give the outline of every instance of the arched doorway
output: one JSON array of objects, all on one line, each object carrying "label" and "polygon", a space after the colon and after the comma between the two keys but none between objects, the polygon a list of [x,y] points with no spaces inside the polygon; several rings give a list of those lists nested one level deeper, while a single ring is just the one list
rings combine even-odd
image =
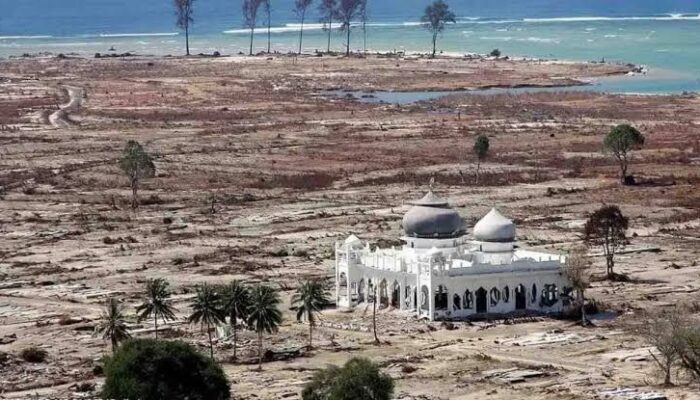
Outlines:
[{"label": "arched doorway", "polygon": [[435,310],[448,310],[448,293],[446,288],[442,285],[438,285],[435,294]]},{"label": "arched doorway", "polygon": [[473,294],[467,289],[466,288],[463,298],[463,308],[466,310],[471,310],[473,307]]},{"label": "arched doorway", "polygon": [[421,290],[420,303],[420,308],[425,311],[429,311],[429,290],[426,286],[422,286]]},{"label": "arched doorway", "polygon": [[413,290],[410,285],[406,285],[404,289],[405,291],[404,296],[404,300],[406,308],[410,310],[414,308],[414,301]]},{"label": "arched doorway", "polygon": [[391,303],[390,303],[392,307],[397,309],[400,308],[400,286],[398,282],[396,281],[395,280],[392,286]]},{"label": "arched doorway", "polygon": [[515,294],[516,310],[522,310],[526,309],[526,304],[527,300],[526,295],[526,290],[524,286],[525,285],[519,284],[515,289]]},{"label": "arched doorway", "polygon": [[487,298],[488,294],[486,290],[482,287],[480,287],[476,292],[476,312],[479,313],[486,313],[487,311]]},{"label": "arched doorway", "polygon": [[382,280],[380,283],[379,288],[379,306],[382,308],[386,308],[389,304],[388,289],[387,285],[388,285],[386,280]]},{"label": "arched doorway", "polygon": [[363,303],[361,302],[365,302],[365,291],[366,293],[365,286],[365,281],[366,280],[362,279],[359,281],[358,288],[358,302]]},{"label": "arched doorway", "polygon": [[348,289],[348,281],[346,273],[345,274],[344,272],[340,274],[339,279],[339,296],[343,298],[347,297]]}]

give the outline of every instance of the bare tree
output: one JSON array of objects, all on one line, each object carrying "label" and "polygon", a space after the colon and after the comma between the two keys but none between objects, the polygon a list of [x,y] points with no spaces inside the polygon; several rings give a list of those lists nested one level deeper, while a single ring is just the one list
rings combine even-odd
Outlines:
[{"label": "bare tree", "polygon": [[436,44],[438,35],[444,30],[446,23],[450,22],[455,23],[456,21],[456,15],[450,10],[448,5],[442,0],[437,0],[426,7],[424,14],[421,19],[421,22],[425,23],[425,28],[429,30],[432,34],[432,57],[434,58],[436,54]]},{"label": "bare tree", "polygon": [[332,26],[337,0],[321,0],[319,6],[319,12],[322,16],[321,20],[324,24],[324,29],[326,29],[328,34],[327,41],[327,53],[330,53]]},{"label": "bare tree", "polygon": [[582,246],[573,249],[567,258],[565,273],[576,293],[577,300],[576,301],[580,307],[581,319],[582,326],[586,326],[588,322],[586,318],[585,309],[585,290],[590,286],[590,279],[591,261],[587,254],[587,248]]},{"label": "bare tree", "polygon": [[346,33],[346,56],[350,55],[351,24],[358,16],[361,11],[362,5],[365,0],[338,0],[334,13],[334,17],[341,22],[340,30]]},{"label": "bare tree", "polygon": [[119,166],[128,177],[132,193],[132,208],[135,209],[139,206],[138,195],[138,191],[140,180],[155,176],[155,166],[152,157],[148,154],[140,143],[130,140],[124,149],[122,157],[119,162]]},{"label": "bare tree", "polygon": [[636,326],[634,330],[638,334],[643,337],[648,344],[655,347],[656,351],[649,351],[650,355],[659,369],[662,373],[664,377],[664,385],[670,386],[672,383],[671,377],[673,368],[679,364],[680,358],[679,348],[682,344],[680,334],[684,324],[682,319],[678,311],[674,310],[670,312],[664,312],[646,313],[643,317],[640,325]]},{"label": "bare tree", "polygon": [[263,0],[243,0],[242,4],[242,8],[244,20],[244,26],[250,30],[250,38],[249,55],[253,56],[253,47],[254,33],[257,23],[257,15],[261,4]]},{"label": "bare tree", "polygon": [[189,56],[190,54],[189,41],[189,31],[190,25],[194,23],[193,14],[193,4],[195,0],[174,0],[175,12],[177,18],[176,23],[177,27],[185,31],[186,45],[186,55]]},{"label": "bare tree", "polygon": [[[693,377],[698,382],[700,382],[700,323],[687,318],[680,319],[677,331],[677,339],[676,343],[678,356],[680,360],[681,367]],[[681,316],[678,312],[676,315]]]},{"label": "bare tree", "polygon": [[614,258],[617,250],[625,244],[626,240],[626,233],[629,223],[628,218],[623,215],[619,207],[611,205],[602,207],[591,215],[585,225],[584,230],[585,239],[589,244],[600,245],[603,249],[606,261],[606,271],[608,279],[614,279],[616,276],[614,272]]},{"label": "bare tree", "polygon": [[302,53],[303,35],[304,25],[306,14],[308,7],[312,4],[313,0],[295,0],[295,6],[294,10],[296,14],[301,20],[300,32],[299,43],[299,49],[298,54],[301,55]]},{"label": "bare tree", "polygon": [[373,332],[375,344],[379,344],[380,342],[377,333],[376,315],[377,307],[377,303],[379,300],[379,289],[380,291],[379,285],[373,285],[368,288],[367,301],[372,302],[372,322]]}]

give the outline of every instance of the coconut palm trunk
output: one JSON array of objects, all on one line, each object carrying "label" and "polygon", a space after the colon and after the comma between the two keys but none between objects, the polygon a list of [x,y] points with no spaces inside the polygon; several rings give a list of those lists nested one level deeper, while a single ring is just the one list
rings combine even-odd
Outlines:
[{"label": "coconut palm trunk", "polygon": [[158,337],[158,327],[157,316],[158,316],[157,312],[155,313],[154,314],[154,330],[155,338],[157,341]]},{"label": "coconut palm trunk", "polygon": [[271,22],[269,17],[268,16],[267,33],[267,53],[270,54],[271,52]]},{"label": "coconut palm trunk", "polygon": [[190,56],[189,38],[189,29],[188,25],[185,29],[186,43],[186,55],[189,56]]},{"label": "coconut palm trunk", "polygon": [[258,364],[259,364],[257,369],[262,370],[263,345],[263,333],[261,329],[258,333]]},{"label": "coconut palm trunk", "polygon": [[300,34],[299,45],[299,49],[298,54],[301,55],[302,53],[303,33],[304,27],[305,13],[305,9],[302,13],[301,18]]},{"label": "coconut palm trunk", "polygon": [[350,55],[350,46],[351,30],[350,23],[347,24],[347,25],[346,52],[346,56],[349,57]]},{"label": "coconut palm trunk", "polygon": [[376,290],[375,291],[373,303],[373,329],[374,339],[376,344],[380,343],[377,333],[376,314],[378,296],[376,295],[378,294]]},{"label": "coconut palm trunk", "polygon": [[214,360],[213,343],[212,338],[210,325],[208,324],[206,325],[207,329],[209,342],[210,352],[210,356],[212,360]]},{"label": "coconut palm trunk", "polygon": [[327,53],[330,53],[331,44],[332,24],[332,18],[333,17],[329,16],[328,25],[328,29],[327,48]]},{"label": "coconut palm trunk", "polygon": [[433,33],[432,44],[432,48],[433,46],[432,53],[432,58],[435,58],[436,54],[436,47],[437,37],[438,33],[436,32]]},{"label": "coconut palm trunk", "polygon": [[254,28],[251,27],[250,32],[250,40],[249,51],[249,55],[252,56],[253,54],[253,48],[254,32]]},{"label": "coconut palm trunk", "polygon": [[233,360],[236,361],[237,359],[237,330],[235,321],[232,322],[233,340]]},{"label": "coconut palm trunk", "polygon": [[312,348],[313,346],[313,327],[314,325],[313,320],[310,320],[309,323],[309,348]]}]

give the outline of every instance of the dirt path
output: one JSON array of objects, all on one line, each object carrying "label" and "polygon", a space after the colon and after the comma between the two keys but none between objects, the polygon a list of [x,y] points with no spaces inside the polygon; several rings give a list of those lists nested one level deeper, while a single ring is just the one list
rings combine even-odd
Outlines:
[{"label": "dirt path", "polygon": [[56,128],[70,128],[73,124],[68,118],[70,113],[77,112],[81,107],[84,96],[84,91],[81,87],[65,86],[65,90],[67,91],[69,98],[68,103],[59,106],[59,110],[49,115],[49,123]]}]

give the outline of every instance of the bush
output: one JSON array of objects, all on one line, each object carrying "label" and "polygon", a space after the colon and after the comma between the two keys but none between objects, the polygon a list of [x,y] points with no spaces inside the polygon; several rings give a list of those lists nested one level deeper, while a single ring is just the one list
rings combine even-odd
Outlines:
[{"label": "bush", "polygon": [[682,367],[694,377],[700,383],[700,326],[691,324],[687,324],[677,331],[676,349],[681,362]]},{"label": "bush", "polygon": [[302,396],[303,400],[389,400],[394,392],[394,383],[390,376],[381,372],[376,364],[367,359],[361,358],[352,358],[341,368],[334,366],[330,366],[316,373],[311,381],[303,389]]},{"label": "bush", "polygon": [[9,354],[4,352],[0,351],[0,366],[2,366],[10,361],[10,358]]},{"label": "bush", "polygon": [[208,358],[202,355],[186,343],[178,341],[158,341],[151,339],[129,340],[121,345],[113,356],[106,358],[104,367],[105,383],[102,392],[102,398],[125,398],[146,400],[155,399],[176,399],[205,400],[230,399],[230,386],[221,368]]},{"label": "bush", "polygon": [[494,49],[490,52],[490,56],[495,57],[500,57],[501,55],[501,51],[498,49]]},{"label": "bush", "polygon": [[32,363],[40,363],[45,361],[48,355],[47,351],[38,347],[32,346],[33,347],[26,348],[21,351],[20,356],[24,361]]}]

